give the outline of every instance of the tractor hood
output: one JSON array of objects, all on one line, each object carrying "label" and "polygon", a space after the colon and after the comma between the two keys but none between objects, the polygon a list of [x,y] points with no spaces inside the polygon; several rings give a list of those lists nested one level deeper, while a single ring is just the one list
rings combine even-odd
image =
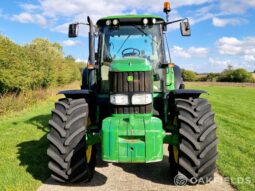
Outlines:
[{"label": "tractor hood", "polygon": [[146,59],[145,58],[129,57],[128,58],[118,59],[114,60],[111,64],[110,67],[110,71],[117,72],[124,72],[147,71],[151,71],[152,69],[151,63]]}]

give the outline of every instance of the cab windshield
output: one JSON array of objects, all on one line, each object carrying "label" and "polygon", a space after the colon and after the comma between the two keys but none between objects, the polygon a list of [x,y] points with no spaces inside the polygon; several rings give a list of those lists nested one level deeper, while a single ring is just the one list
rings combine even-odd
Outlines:
[{"label": "cab windshield", "polygon": [[162,62],[163,57],[162,52],[163,54],[162,47],[162,39],[161,34],[160,25],[145,26],[141,25],[123,25],[116,28],[107,26],[103,27],[101,32],[102,36],[102,59],[103,63],[110,63],[116,59],[121,59],[131,57],[138,57],[146,59],[155,66]]}]

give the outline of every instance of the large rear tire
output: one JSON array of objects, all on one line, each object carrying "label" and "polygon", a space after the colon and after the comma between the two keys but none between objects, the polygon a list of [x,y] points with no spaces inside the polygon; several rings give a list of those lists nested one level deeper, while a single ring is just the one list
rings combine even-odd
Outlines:
[{"label": "large rear tire", "polygon": [[[211,110],[211,106],[206,99],[198,98],[192,98],[188,99],[175,99],[175,108],[174,117],[172,117],[174,123],[177,127],[179,132],[180,142],[178,146],[169,145],[169,161],[173,171],[175,177],[180,178],[175,183],[185,183],[196,184],[200,183],[204,184],[210,182],[214,177],[214,173],[216,169],[217,149],[218,140],[216,134],[216,125],[214,121],[214,114]],[[184,179],[186,180],[179,180]]]},{"label": "large rear tire", "polygon": [[52,119],[48,122],[51,128],[49,133],[47,137],[50,143],[47,152],[48,157],[49,156],[49,161],[48,166],[51,172],[51,177],[55,180],[59,182],[68,182],[73,183],[85,181],[90,181],[93,176],[95,167],[96,159],[96,147],[91,145],[86,145],[85,132],[88,122],[88,105],[84,99],[66,99],[61,99],[55,103],[55,108],[52,112]]}]

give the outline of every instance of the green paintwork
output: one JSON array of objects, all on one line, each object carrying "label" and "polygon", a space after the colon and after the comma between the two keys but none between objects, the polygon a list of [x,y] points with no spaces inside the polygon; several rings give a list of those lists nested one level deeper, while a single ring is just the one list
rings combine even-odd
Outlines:
[{"label": "green paintwork", "polygon": [[100,134],[92,134],[91,132],[87,132],[86,135],[86,144],[89,145],[93,145],[101,142],[101,138]]},{"label": "green paintwork", "polygon": [[175,89],[174,81],[175,83],[174,72],[173,67],[168,67],[166,70],[166,82],[167,90],[170,91]]},{"label": "green paintwork", "polygon": [[127,57],[129,58],[118,59],[114,60],[111,64],[110,67],[110,71],[121,72],[144,71],[150,71],[152,70],[152,66],[151,65],[148,61],[147,59],[141,58],[131,57]]},{"label": "green paintwork", "polygon": [[153,98],[162,98],[163,96],[163,94],[159,92],[154,92],[153,94]]},{"label": "green paintwork", "polygon": [[129,117],[109,117],[103,120],[102,131],[102,158],[104,161],[115,162],[144,163],[160,161],[163,159],[163,149],[164,131],[162,127],[162,123],[160,119],[152,116],[142,117],[134,115],[130,115]]},{"label": "green paintwork", "polygon": [[[179,146],[179,136],[177,127],[170,124],[168,121],[169,115],[168,100],[164,99],[166,93],[175,89],[174,81],[175,82],[173,67],[166,67],[166,79],[165,83],[166,87],[163,92],[153,92],[153,98],[165,101],[162,108],[166,125],[163,130],[161,118],[153,117],[153,113],[141,114],[113,114],[103,120],[101,128],[101,124],[96,127],[92,126],[88,129],[86,137],[87,144],[95,144],[101,142],[102,152],[102,158],[104,161],[130,163],[146,163],[160,161],[163,159],[163,143]],[[147,59],[139,57],[123,57],[125,58],[113,60],[108,69],[113,72],[128,72],[151,71],[154,69]],[[119,19],[123,18],[132,20],[134,18],[155,18],[164,21],[161,17],[153,15],[118,15],[116,16],[111,16],[102,18],[97,22],[110,19]],[[97,94],[97,99],[109,99],[109,94]],[[97,109],[97,122],[99,123],[100,106],[98,104]],[[134,81],[134,76],[128,75],[126,80],[130,82]],[[100,134],[95,134],[93,129],[102,128]],[[166,133],[165,129],[172,133]]]},{"label": "green paintwork", "polygon": [[172,145],[178,145],[179,143],[179,135],[176,133],[174,133],[170,135],[165,135],[163,141],[165,143]]}]

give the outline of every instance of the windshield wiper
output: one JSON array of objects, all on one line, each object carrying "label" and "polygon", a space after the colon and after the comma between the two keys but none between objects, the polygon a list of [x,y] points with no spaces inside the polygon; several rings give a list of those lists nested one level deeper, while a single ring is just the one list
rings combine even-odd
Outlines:
[{"label": "windshield wiper", "polygon": [[116,54],[113,55],[116,56],[123,47],[126,42],[130,37],[130,34],[124,41],[118,50]]},{"label": "windshield wiper", "polygon": [[150,36],[140,28],[135,25],[131,25],[142,33],[147,36],[154,42],[158,45],[160,44],[156,41]]}]

